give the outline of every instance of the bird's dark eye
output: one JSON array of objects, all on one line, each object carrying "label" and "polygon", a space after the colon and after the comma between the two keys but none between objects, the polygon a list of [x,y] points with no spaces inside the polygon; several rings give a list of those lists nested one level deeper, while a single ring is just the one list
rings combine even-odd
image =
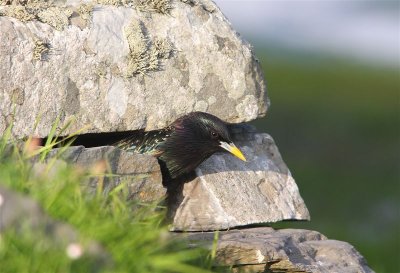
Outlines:
[{"label": "bird's dark eye", "polygon": [[218,138],[218,134],[214,131],[211,131],[211,136],[213,139],[217,139]]}]

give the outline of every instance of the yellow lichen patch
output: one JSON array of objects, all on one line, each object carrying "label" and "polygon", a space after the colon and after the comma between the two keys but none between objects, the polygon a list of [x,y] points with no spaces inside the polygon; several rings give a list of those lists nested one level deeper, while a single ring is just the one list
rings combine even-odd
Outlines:
[{"label": "yellow lichen patch", "polygon": [[106,5],[121,6],[131,7],[134,6],[135,2],[135,0],[96,0],[95,2],[102,5]]},{"label": "yellow lichen patch", "polygon": [[24,4],[22,3],[27,1],[11,0],[0,0],[0,6],[11,5],[22,5]]},{"label": "yellow lichen patch", "polygon": [[16,5],[18,6],[9,6],[2,10],[1,13],[2,16],[7,16],[15,18],[23,22],[27,22],[35,19],[36,17],[35,15],[31,13],[31,11],[24,6],[20,5]]},{"label": "yellow lichen patch", "polygon": [[156,52],[158,57],[161,58],[166,59],[170,58],[174,50],[174,49],[171,43],[166,39],[156,39],[154,42],[154,48]]},{"label": "yellow lichen patch", "polygon": [[[41,11],[46,9],[52,6],[52,2],[51,1],[47,1],[33,0],[31,1],[20,1],[22,6],[23,5],[26,9],[26,10],[36,18],[33,19],[38,19],[37,16],[37,14]],[[8,8],[12,8],[12,5],[11,7]]]},{"label": "yellow lichen patch", "polygon": [[172,44],[165,39],[156,39],[153,45],[150,40],[146,35],[143,28],[144,28],[143,24],[140,21],[134,20],[124,29],[126,39],[127,39],[130,51],[128,58],[128,65],[126,73],[125,72],[126,77],[131,77],[136,74],[145,74],[150,71],[159,70],[160,66],[160,59],[168,59],[172,55],[173,49]]},{"label": "yellow lichen patch", "polygon": [[171,0],[96,0],[96,3],[103,5],[123,6],[130,7],[135,7],[142,11],[148,11],[157,12],[163,14],[169,14],[170,10],[172,9]]},{"label": "yellow lichen patch", "polygon": [[34,42],[33,57],[33,59],[39,61],[43,60],[43,57],[44,55],[49,53],[50,49],[50,45],[47,43],[39,39],[36,39]]},{"label": "yellow lichen patch", "polygon": [[40,11],[37,15],[38,19],[42,22],[46,23],[50,25],[56,29],[62,31],[66,25],[67,26],[69,23],[69,18],[72,14],[73,13],[71,9],[58,7],[50,7],[50,8]]},{"label": "yellow lichen patch", "polygon": [[32,4],[37,4],[35,3],[41,4],[45,3],[54,2],[50,0],[0,0],[0,5],[22,5],[24,6]]},{"label": "yellow lichen patch", "polygon": [[99,0],[95,1],[99,4],[104,5],[109,5],[120,6],[122,5],[122,1],[120,0]]},{"label": "yellow lichen patch", "polygon": [[31,0],[27,0],[23,1],[21,0],[7,1],[1,0],[4,1],[0,4],[5,5],[1,12],[0,16],[8,16],[13,17],[23,22],[31,21],[36,19],[42,22],[50,25],[58,30],[63,30],[65,26],[69,25],[69,18],[73,13],[71,9],[64,7],[58,7],[53,4],[53,1]]},{"label": "yellow lichen patch", "polygon": [[158,68],[158,61],[157,56],[154,56],[149,49],[150,49],[150,45],[148,39],[143,31],[142,24],[140,21],[133,20],[124,30],[125,32],[125,36],[128,42],[130,53],[128,57],[128,67],[126,72],[126,76],[130,77],[137,73],[144,74],[150,70],[154,70]]},{"label": "yellow lichen patch", "polygon": [[124,30],[126,39],[127,39],[129,46],[131,52],[137,54],[143,54],[146,52],[148,44],[148,39],[145,35],[143,31],[142,24],[141,22],[136,20],[132,20],[132,21]]},{"label": "yellow lichen patch", "polygon": [[140,10],[147,11],[152,11],[157,12],[163,14],[169,14],[169,13],[172,8],[171,1],[169,0],[138,0],[137,6]]},{"label": "yellow lichen patch", "polygon": [[82,5],[78,6],[77,11],[82,19],[87,23],[88,22],[91,20],[92,12],[93,12],[94,4],[92,3],[88,4],[80,4]]}]

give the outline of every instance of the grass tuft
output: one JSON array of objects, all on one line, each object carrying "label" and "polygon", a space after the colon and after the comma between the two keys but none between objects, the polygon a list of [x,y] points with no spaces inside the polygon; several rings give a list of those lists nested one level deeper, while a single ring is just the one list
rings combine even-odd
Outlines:
[{"label": "grass tuft", "polygon": [[[200,249],[188,249],[186,245],[169,236],[167,227],[164,222],[165,209],[155,203],[143,204],[133,201],[127,201],[127,191],[124,184],[107,194],[88,194],[85,190],[85,186],[88,182],[87,177],[95,174],[64,162],[57,156],[50,161],[46,157],[51,149],[57,142],[55,134],[58,123],[56,122],[52,128],[45,146],[32,149],[35,144],[34,139],[29,139],[25,149],[18,149],[16,145],[10,142],[11,128],[7,129],[0,142],[0,186],[19,192],[37,201],[46,213],[58,222],[65,223],[74,228],[79,235],[76,244],[70,245],[66,249],[65,245],[55,243],[48,235],[45,225],[19,231],[12,228],[6,229],[0,236],[0,261],[2,272],[139,272],[195,272],[203,273],[210,272],[211,264],[208,260],[208,252]],[[100,263],[90,255],[75,255],[73,250],[92,241],[100,244],[111,262]],[[35,156],[41,158],[39,162],[31,159]],[[6,152],[12,146],[13,153]]]}]

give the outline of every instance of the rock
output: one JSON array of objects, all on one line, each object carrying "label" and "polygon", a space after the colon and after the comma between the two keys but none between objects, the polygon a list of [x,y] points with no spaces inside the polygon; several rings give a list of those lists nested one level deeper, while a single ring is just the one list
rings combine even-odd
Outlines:
[{"label": "rock", "polygon": [[[296,184],[288,169],[283,161],[273,140],[269,135],[257,132],[253,126],[243,125],[230,125],[233,139],[246,156],[247,162],[241,161],[227,153],[215,154],[197,168],[196,175],[184,177],[184,181],[174,181],[170,184],[162,180],[162,176],[157,159],[149,155],[136,154],[110,146],[88,148],[77,146],[62,148],[61,159],[87,169],[90,168],[100,174],[91,177],[88,183],[88,191],[95,194],[100,186],[106,195],[123,182],[128,185],[129,197],[144,202],[159,201],[167,197],[167,204],[172,221],[171,230],[196,231],[201,231],[227,229],[242,226],[289,220],[309,220],[309,213]],[[54,149],[48,154],[48,158],[53,158],[59,153],[60,149]],[[40,170],[42,163],[36,163],[36,167]]]},{"label": "rock", "polygon": [[[92,148],[86,148],[82,146],[72,146],[63,151],[60,158],[70,163],[74,163],[81,167],[88,168],[92,168],[96,173],[96,167],[99,174],[90,178],[88,190],[94,194],[100,186],[103,188],[104,193],[108,193],[123,182],[128,184],[129,198],[144,202],[159,201],[165,197],[166,191],[162,183],[162,178],[159,165],[156,158],[148,155],[134,154],[111,146],[107,146]],[[60,150],[54,149],[48,154],[48,158],[54,157]]]},{"label": "rock", "polygon": [[[359,254],[355,248],[348,243],[334,240],[329,240],[323,235],[315,231],[296,229],[289,229],[275,230],[269,227],[256,228],[224,231],[220,232],[216,251],[216,261],[217,265],[232,266],[238,272],[289,272],[293,273],[302,272],[323,273],[327,272],[334,273],[369,273],[373,272],[368,266],[364,258]],[[193,245],[201,245],[211,247],[215,237],[215,233],[211,232],[205,232],[203,233],[196,233],[178,234],[174,236],[184,236]]]},{"label": "rock", "polygon": [[300,194],[297,186],[287,167],[283,161],[273,140],[268,134],[258,133],[252,126],[236,125],[231,128],[233,140],[247,158],[247,162],[241,161],[229,154],[215,154],[198,167],[196,171],[198,177],[178,188],[174,192],[176,199],[170,202],[175,203],[175,214],[173,220],[172,230],[199,231],[227,229],[235,227],[286,220],[310,220],[309,213]]},{"label": "rock", "polygon": [[148,130],[162,128],[184,114],[197,110],[206,111],[230,122],[240,122],[252,120],[266,113],[268,102],[262,71],[252,52],[250,45],[241,39],[215,4],[210,0],[196,1],[162,1],[157,5],[152,1],[85,1],[85,5],[78,1],[21,1],[21,6],[0,6],[0,75],[0,134],[13,122],[12,132],[14,137],[21,138],[32,134],[41,137],[47,136],[57,117],[61,120],[60,128],[71,119],[76,121],[62,133],[67,134],[87,126],[86,132],[105,132],[144,129]]},{"label": "rock", "polygon": [[[88,255],[94,258],[96,263],[100,268],[111,262],[107,253],[100,244],[94,241],[88,241],[82,242],[78,233],[72,226],[52,219],[46,214],[43,211],[37,202],[27,197],[7,189],[0,185],[0,235],[5,232],[9,231],[26,234],[30,232],[37,238],[40,235],[42,247],[45,244],[65,248],[67,255],[70,255],[70,251],[75,250],[79,252],[79,257],[83,255]],[[70,258],[74,259],[78,257],[72,253]]]}]

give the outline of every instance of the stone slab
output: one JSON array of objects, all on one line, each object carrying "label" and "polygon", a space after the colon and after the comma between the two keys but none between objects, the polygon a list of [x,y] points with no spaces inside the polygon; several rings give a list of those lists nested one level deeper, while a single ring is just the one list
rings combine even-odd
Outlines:
[{"label": "stone slab", "polygon": [[[99,174],[89,178],[87,190],[94,194],[101,185],[105,194],[106,194],[122,183],[126,183],[128,190],[128,198],[143,202],[160,201],[165,198],[166,190],[163,186],[162,181],[162,177],[157,159],[148,155],[135,154],[110,146],[106,146],[91,148],[86,148],[82,146],[73,146],[68,148],[61,154],[60,158],[70,163],[76,164],[81,167],[88,168],[92,168],[92,170],[99,169]],[[58,153],[58,149],[54,149],[49,153],[48,158],[51,158]]]},{"label": "stone slab", "polygon": [[[298,229],[286,229],[278,230],[268,227],[254,228],[224,231],[219,232],[216,253],[216,264],[226,266],[233,266],[237,272],[277,272],[282,272],[295,273],[299,272],[322,273],[330,272],[331,273],[374,273],[368,266],[366,261],[354,247],[348,243],[335,240],[330,240],[318,232],[314,231]],[[187,239],[193,247],[199,245],[211,247],[215,236],[215,232],[205,232],[203,233],[195,233],[177,234],[174,236],[181,236]]]},{"label": "stone slab", "polygon": [[176,201],[176,209],[171,230],[197,231],[219,230],[254,224],[268,223],[286,220],[309,220],[310,216],[306,206],[300,194],[297,186],[289,170],[283,161],[276,145],[271,137],[267,134],[257,132],[254,127],[247,125],[232,125],[231,129],[234,142],[241,150],[247,159],[246,163],[226,153],[213,155],[196,169],[197,177],[193,180],[184,184],[182,188],[177,190],[174,194],[179,197]]}]

